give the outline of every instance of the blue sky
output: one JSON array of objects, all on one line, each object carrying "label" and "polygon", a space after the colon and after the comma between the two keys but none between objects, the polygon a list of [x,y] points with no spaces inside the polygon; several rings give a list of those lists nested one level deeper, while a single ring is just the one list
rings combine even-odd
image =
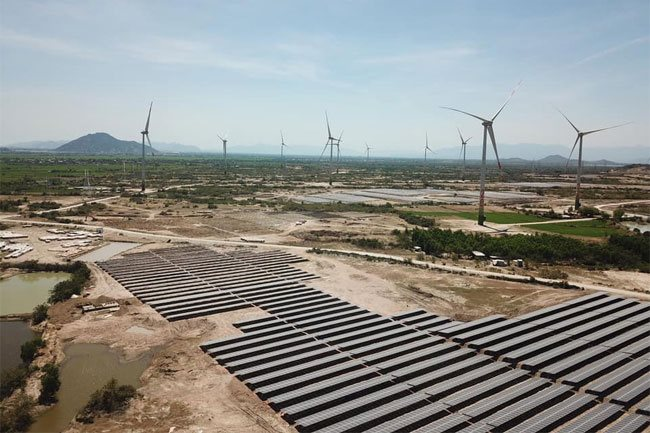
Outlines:
[{"label": "blue sky", "polygon": [[[432,147],[440,149],[457,146],[456,126],[476,138],[482,133],[479,121],[438,108],[447,104],[483,116],[492,116],[520,79],[524,83],[495,124],[497,142],[510,145],[530,143],[571,146],[575,133],[552,107],[559,106],[579,128],[593,129],[633,120],[633,125],[589,136],[586,158],[602,150],[633,146],[650,155],[650,1],[628,1],[328,1],[66,1],[0,1],[0,144],[32,140],[71,139],[90,132],[104,131],[123,139],[139,140],[149,101],[154,99],[151,140],[196,145],[207,150],[218,151],[217,133],[228,132],[234,150],[259,150],[278,141],[281,128],[289,146],[319,154],[325,140],[324,109],[328,110],[334,131],[345,130],[342,152],[361,155],[366,140],[376,155],[420,156],[426,130]],[[520,155],[525,158],[532,148],[522,144]],[[478,157],[478,146],[467,150]]]}]

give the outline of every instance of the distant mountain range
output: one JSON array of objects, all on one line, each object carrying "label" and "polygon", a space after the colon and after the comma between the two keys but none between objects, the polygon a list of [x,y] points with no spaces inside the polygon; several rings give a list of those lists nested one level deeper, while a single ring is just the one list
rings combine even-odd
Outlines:
[{"label": "distant mountain range", "polygon": [[[2,151],[16,150],[38,152],[44,151],[96,155],[141,155],[141,143],[136,141],[122,141],[104,132],[99,132],[81,137],[71,141],[35,141],[18,143],[0,147]],[[561,145],[537,144],[524,143],[526,144],[499,144],[499,154],[504,164],[518,165],[535,163],[541,165],[566,165],[569,148]],[[647,146],[621,146],[614,148],[597,148],[589,149],[588,156],[595,160],[585,160],[585,165],[614,165],[626,163],[648,163],[649,152]],[[221,154],[220,149],[206,151],[196,146],[177,143],[154,142],[155,153],[186,154]],[[278,155],[279,151],[277,144],[256,143],[251,145],[243,143],[233,143],[232,154],[243,154]],[[371,151],[371,158],[420,158],[419,145],[395,146],[401,152],[376,150]],[[322,148],[294,143],[287,152],[287,156],[318,156]],[[437,160],[458,160],[460,146],[455,146],[433,148],[436,154],[431,157]],[[365,157],[365,148],[348,143],[341,148],[341,157]],[[480,145],[467,145],[467,160],[480,160]],[[494,161],[494,156],[491,148],[488,148],[488,159]],[[569,165],[576,165],[575,154]]]}]

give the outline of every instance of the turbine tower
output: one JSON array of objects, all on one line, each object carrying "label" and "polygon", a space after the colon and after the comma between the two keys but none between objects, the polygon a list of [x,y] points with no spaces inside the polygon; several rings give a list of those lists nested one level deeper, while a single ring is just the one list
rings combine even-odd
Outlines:
[{"label": "turbine tower", "polygon": [[[329,173],[329,185],[332,186],[333,160],[334,158],[333,149],[335,145],[337,148],[337,163],[339,158],[340,152],[340,144],[343,131],[340,135],[338,139],[332,136],[327,111],[325,111],[326,120],[328,136],[326,143],[319,159],[320,160],[327,149],[328,145],[330,148]],[[337,173],[338,171],[338,164],[337,166]]]},{"label": "turbine tower", "polygon": [[370,155],[370,151],[372,148],[368,146],[367,142],[365,143],[366,151],[366,163],[369,163]]},{"label": "turbine tower", "polygon": [[480,189],[479,202],[478,225],[484,225],[485,218],[484,209],[485,182],[486,174],[486,164],[487,136],[489,135],[496,157],[499,170],[501,170],[501,166],[498,154],[493,128],[493,123],[501,112],[509,102],[521,84],[521,80],[505,102],[492,118],[489,120],[461,110],[449,107],[440,107],[442,108],[462,113],[475,118],[481,121],[484,128],[483,135],[483,141],[482,156],[480,176]]},{"label": "turbine tower", "polygon": [[461,142],[461,154],[463,159],[462,180],[465,180],[466,162],[466,146],[469,141],[473,137],[470,137],[466,139],[464,139],[461,132],[459,128],[457,128]]},{"label": "turbine tower", "polygon": [[284,148],[285,147],[289,147],[285,144],[282,131],[280,131],[281,135],[281,160],[284,167],[285,163],[284,158],[284,152],[283,154]]},{"label": "turbine tower", "polygon": [[428,144],[428,133],[425,132],[425,138],[424,157],[425,164],[427,160],[427,152],[431,152],[432,154],[434,153]]},{"label": "turbine tower", "polygon": [[224,175],[228,174],[227,173],[227,142],[228,142],[227,138],[227,134],[225,134],[223,138],[218,133],[217,135],[222,142],[223,148],[223,157],[224,171]]},{"label": "turbine tower", "polygon": [[152,107],[153,102],[151,102],[144,130],[141,132],[142,136],[142,176],[141,191],[144,195],[145,189],[145,146],[145,138],[148,143],[153,157],[154,152],[151,143],[149,139],[149,130],[150,118]]},{"label": "turbine tower", "polygon": [[567,168],[568,166],[572,155],[579,141],[578,158],[578,164],[576,178],[576,193],[574,209],[579,209],[581,205],[580,200],[580,193],[582,166],[583,136],[606,130],[620,127],[632,123],[629,122],[605,128],[581,132],[568,118],[567,116],[558,109],[558,112],[564,117],[577,133],[577,136],[568,159],[567,162]]}]

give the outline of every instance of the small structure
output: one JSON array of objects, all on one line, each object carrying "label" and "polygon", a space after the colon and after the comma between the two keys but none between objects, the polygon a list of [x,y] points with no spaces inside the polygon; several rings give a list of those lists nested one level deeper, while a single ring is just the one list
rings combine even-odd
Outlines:
[{"label": "small structure", "polygon": [[423,249],[419,246],[414,246],[413,249],[414,252],[421,252],[422,250]]},{"label": "small structure", "polygon": [[473,254],[474,259],[478,259],[482,260],[486,259],[486,255],[482,252],[478,251],[472,251],[472,256]]},{"label": "small structure", "polygon": [[112,302],[106,302],[99,305],[95,305],[91,304],[81,306],[82,313],[86,313],[93,312],[109,310],[110,312],[119,311],[119,304],[114,301]]},{"label": "small structure", "polygon": [[524,267],[524,263],[523,259],[515,259],[513,262],[515,266],[520,267]]},{"label": "small structure", "polygon": [[9,231],[0,231],[0,239],[12,240],[13,239],[27,238],[29,236],[27,235],[13,232]]},{"label": "small structure", "polygon": [[491,262],[492,266],[503,267],[507,266],[507,262],[505,260],[498,258],[494,259],[491,259]]}]

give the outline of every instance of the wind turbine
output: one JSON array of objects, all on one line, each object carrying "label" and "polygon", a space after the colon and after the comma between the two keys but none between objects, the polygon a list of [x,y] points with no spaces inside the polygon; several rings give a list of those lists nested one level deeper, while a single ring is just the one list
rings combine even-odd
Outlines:
[{"label": "wind turbine", "polygon": [[466,162],[466,145],[472,137],[470,137],[466,139],[464,139],[461,132],[459,128],[457,128],[461,142],[461,153],[463,160],[462,180],[465,180]]},{"label": "wind turbine", "polygon": [[493,128],[493,123],[497,117],[509,102],[521,84],[521,80],[505,102],[492,118],[489,120],[461,110],[449,107],[440,107],[442,108],[462,113],[475,118],[481,121],[484,128],[483,135],[483,141],[482,158],[480,176],[480,186],[479,205],[478,224],[483,226],[485,221],[484,206],[485,182],[486,172],[486,161],[487,139],[488,134],[489,134],[498,164],[499,170],[501,170],[501,166],[498,154]]},{"label": "wind turbine", "polygon": [[144,193],[145,191],[145,137],[151,150],[152,157],[154,153],[151,143],[149,139],[149,130],[150,118],[152,107],[153,102],[151,102],[144,130],[142,132],[141,130],[142,138],[142,177],[141,192]]},{"label": "wind turbine", "polygon": [[[339,146],[341,141],[342,133],[340,135],[338,139],[332,136],[327,111],[325,111],[326,120],[328,136],[326,143],[319,159],[320,160],[327,149],[328,145],[330,147],[330,151],[329,170],[330,173],[329,178],[329,184],[332,185],[332,178],[333,166],[332,168],[333,160],[333,149],[335,145],[337,148],[337,163],[340,153],[340,148]],[[337,166],[337,173],[338,171],[338,164]]]},{"label": "wind turbine", "polygon": [[222,138],[218,133],[217,135],[222,142],[223,148],[223,156],[224,170],[224,174],[227,174],[227,142],[228,142],[227,138],[227,134],[225,134]]},{"label": "wind turbine", "polygon": [[370,153],[370,151],[372,148],[368,146],[367,142],[365,143],[366,151],[366,163],[369,163]]},{"label": "wind turbine", "polygon": [[281,160],[283,165],[285,165],[284,159],[284,155],[283,150],[284,152],[284,147],[289,147],[285,144],[282,131],[280,131],[281,135]]},{"label": "wind turbine", "polygon": [[427,159],[427,152],[431,152],[432,154],[434,153],[428,144],[428,133],[425,133],[425,139],[424,156],[424,160],[426,163]]},{"label": "wind turbine", "polygon": [[578,160],[578,164],[576,178],[576,193],[574,209],[579,209],[581,205],[580,202],[580,193],[582,166],[583,136],[598,132],[623,126],[632,122],[629,122],[605,128],[581,132],[568,118],[566,115],[556,108],[560,114],[564,117],[577,133],[577,137],[572,148],[571,152],[567,161],[567,168],[568,166],[572,155],[579,141]]}]

